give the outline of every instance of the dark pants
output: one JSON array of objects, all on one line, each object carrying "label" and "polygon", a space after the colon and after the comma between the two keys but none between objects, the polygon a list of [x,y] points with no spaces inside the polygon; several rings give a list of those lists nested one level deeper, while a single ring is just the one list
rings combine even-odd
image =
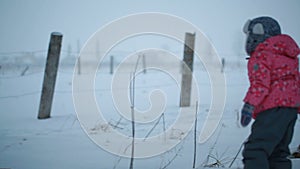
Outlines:
[{"label": "dark pants", "polygon": [[291,169],[291,161],[286,157],[290,154],[289,145],[293,136],[294,128],[297,118],[297,109],[293,108],[288,108],[278,107],[259,113],[255,121],[252,126],[251,133],[245,145],[243,153],[243,157],[244,169]]}]

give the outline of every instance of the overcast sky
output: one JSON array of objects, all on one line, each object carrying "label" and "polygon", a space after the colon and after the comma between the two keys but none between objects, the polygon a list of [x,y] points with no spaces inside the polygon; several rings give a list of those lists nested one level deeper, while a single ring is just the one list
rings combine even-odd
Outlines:
[{"label": "overcast sky", "polygon": [[66,49],[68,45],[75,49],[78,39],[83,45],[93,33],[106,24],[121,17],[132,14],[144,12],[162,12],[178,16],[187,20],[195,25],[207,35],[220,53],[240,53],[243,49],[243,45],[244,38],[241,29],[246,20],[257,16],[266,15],[274,17],[280,22],[283,32],[291,35],[300,44],[300,0],[252,0],[247,2],[240,0],[175,0],[99,0],[72,1],[62,0],[0,0],[0,30],[0,52],[15,52],[26,51],[47,50],[50,33],[54,31],[60,32],[64,35],[63,42],[63,48]]}]

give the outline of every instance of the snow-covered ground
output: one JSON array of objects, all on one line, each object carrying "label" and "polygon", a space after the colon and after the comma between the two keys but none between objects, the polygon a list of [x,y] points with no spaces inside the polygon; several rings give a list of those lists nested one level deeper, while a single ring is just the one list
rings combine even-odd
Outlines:
[{"label": "snow-covered ground", "polygon": [[[22,65],[16,70],[2,65],[0,72],[0,168],[27,169],[42,169],[67,168],[80,169],[84,168],[93,169],[120,169],[129,168],[130,159],[111,154],[98,146],[88,137],[81,127],[74,108],[72,96],[72,83],[73,67],[62,65],[59,70],[52,108],[51,118],[44,120],[38,120],[37,116],[41,92],[43,76],[43,67],[29,67],[25,72],[26,66]],[[231,64],[225,68],[227,95],[225,109],[217,129],[207,142],[197,145],[197,157],[196,164],[199,168],[211,166],[228,168],[243,142],[249,134],[250,127],[244,128],[239,126],[238,120],[243,98],[248,85],[246,73],[245,62],[238,65]],[[136,107],[143,110],[149,106],[148,98],[149,92],[155,89],[160,89],[166,93],[167,101],[165,115],[166,127],[170,126],[176,119],[180,92],[174,80],[164,73],[150,69],[146,74],[141,73],[136,80]],[[192,168],[193,156],[194,135],[191,131],[176,147],[158,156],[142,159],[135,159],[133,168],[154,169],[166,168],[173,169]],[[113,75],[109,74],[109,66],[103,71],[99,71],[95,79],[96,88],[95,92],[98,104],[103,110],[105,118],[112,124],[117,124],[120,118],[113,105],[111,94],[110,85]],[[205,70],[196,61],[194,71],[199,87],[201,100],[199,104],[197,133],[199,134],[209,111],[211,99],[210,94],[211,90],[208,76]],[[294,137],[290,146],[293,151],[300,144],[300,124],[298,119],[296,124]],[[137,124],[137,137],[144,137],[156,122],[145,125]],[[116,130],[130,136],[131,128],[130,122],[122,119]],[[231,168],[242,168],[241,155],[240,153]],[[162,132],[163,124],[161,120],[151,135],[155,135]],[[300,168],[300,160],[293,160],[293,169]],[[101,130],[96,126],[94,130]]]},{"label": "snow-covered ground", "polygon": [[[195,0],[183,1],[175,0],[171,2],[158,0],[144,1],[135,0],[129,1],[103,1],[99,0],[83,1],[73,1],[51,0],[46,1],[28,0],[26,1],[0,1],[0,8],[1,15],[0,48],[0,168],[25,169],[51,169],[56,168],[71,169],[118,169],[129,168],[130,159],[114,155],[101,148],[90,139],[79,123],[72,98],[72,79],[75,60],[78,56],[78,52],[96,31],[108,24],[121,18],[139,13],[152,12],[177,16],[191,23],[203,31],[215,49],[205,45],[202,40],[196,37],[196,47],[208,50],[205,55],[217,50],[219,55],[225,59],[226,93],[226,104],[222,118],[215,132],[205,143],[197,143],[197,155],[196,164],[197,168],[216,167],[228,168],[243,142],[247,138],[251,127],[243,128],[239,126],[239,116],[243,98],[248,86],[244,47],[245,38],[241,29],[246,21],[255,17],[264,15],[271,16],[278,20],[284,33],[291,35],[296,41],[300,43],[300,33],[298,17],[300,13],[298,0],[282,1],[260,1],[259,5],[250,1],[233,0],[229,1],[216,1]],[[178,85],[168,74],[155,70],[148,70],[146,74],[140,73],[136,79],[136,109],[145,110],[150,106],[149,95],[155,88],[165,92],[167,103],[165,109],[165,127],[170,127],[178,116],[179,97],[180,93]],[[51,118],[44,120],[37,120],[44,72],[44,67],[49,35],[52,31],[60,31],[63,35],[63,40],[60,64],[52,108]],[[181,142],[172,149],[157,156],[141,159],[134,159],[134,169],[191,169],[193,163],[194,133],[183,133],[179,132],[172,132],[172,140],[176,139]],[[120,40],[113,45],[111,51],[107,56],[114,56],[115,68],[122,61],[123,57],[138,51],[151,48],[160,49],[182,56],[182,43],[161,34],[153,35],[148,33]],[[115,130],[127,136],[131,136],[131,125],[129,121],[121,118],[114,105],[111,90],[111,81],[114,77],[110,73],[110,58],[106,57],[95,79],[95,98],[107,121],[113,126],[117,124]],[[200,93],[197,132],[199,136],[209,112],[212,98],[209,77],[200,61],[196,59],[194,65],[194,74],[197,80]],[[141,25],[154,25],[147,19],[143,19],[146,23],[137,22],[128,27],[119,26],[116,32],[104,33],[110,37],[98,39],[107,41],[124,30],[134,30]],[[157,120],[150,123],[136,125],[136,137],[145,137],[156,124]],[[94,59],[100,56],[105,44],[97,40],[91,47],[87,54],[92,55]],[[292,151],[300,144],[300,119],[296,123],[294,137],[290,146]],[[97,124],[90,129],[89,134],[98,135],[102,133],[109,134],[108,125]],[[164,124],[162,118],[149,136],[150,137],[163,132]],[[242,168],[242,157],[240,153],[231,168]],[[161,26],[166,27],[170,33],[182,26],[163,23]],[[293,169],[300,169],[300,160],[293,160]],[[128,90],[127,86],[121,84],[120,90]],[[74,92],[91,92],[90,88]],[[177,67],[173,64],[169,63],[168,68]],[[185,28],[184,32],[195,32]],[[87,74],[83,72],[80,76],[84,78]],[[127,66],[131,71],[134,64]],[[187,134],[187,138],[182,138],[182,134]],[[178,74],[180,79],[180,70],[175,70]],[[148,150],[154,147],[148,145]]]}]

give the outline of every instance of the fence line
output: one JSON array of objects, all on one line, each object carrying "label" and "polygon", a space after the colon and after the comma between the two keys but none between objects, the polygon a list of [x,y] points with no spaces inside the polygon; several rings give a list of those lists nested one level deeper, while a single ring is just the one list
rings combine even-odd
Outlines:
[{"label": "fence line", "polygon": [[[69,94],[73,92],[93,92],[91,91],[100,92],[104,92],[111,91],[111,88],[104,88],[104,89],[86,90],[79,91],[67,90],[57,90],[53,93],[58,94]],[[12,95],[4,96],[0,96],[0,99],[15,98],[27,96],[31,95],[40,94],[41,92],[41,90],[37,91],[27,92],[24,93]],[[151,88],[164,87],[173,86],[177,84],[165,83],[167,84],[163,84],[148,86],[137,86],[136,89],[144,89]],[[129,89],[125,87],[123,88],[116,88],[116,90],[125,90]]]},{"label": "fence line", "polygon": [[[111,88],[102,88],[104,89],[86,90],[79,91],[67,90],[57,90],[53,93],[58,94],[70,94],[73,92],[93,92],[91,91],[98,92],[106,92],[111,91]],[[41,90],[37,90],[39,91],[34,91],[17,94],[14,95],[0,96],[0,99],[4,99],[15,98],[28,96],[38,94],[42,93],[41,92]],[[150,85],[144,86],[146,85],[140,86],[136,86],[136,89],[144,89],[159,88],[173,86],[177,85],[175,82],[173,83],[168,83],[162,84]],[[232,86],[245,86],[248,84],[244,83],[246,84],[229,84]],[[116,90],[127,90],[129,89],[125,87],[123,88],[116,88]],[[208,83],[200,83],[198,84],[205,85],[210,85],[209,81]]]}]

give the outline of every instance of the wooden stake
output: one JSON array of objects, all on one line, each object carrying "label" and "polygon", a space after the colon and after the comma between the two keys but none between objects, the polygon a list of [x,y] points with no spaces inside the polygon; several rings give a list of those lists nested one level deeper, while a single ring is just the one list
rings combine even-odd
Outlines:
[{"label": "wooden stake", "polygon": [[194,50],[195,38],[195,34],[190,33],[186,33],[185,37],[184,56],[183,61],[186,66],[183,66],[182,75],[181,91],[180,98],[180,107],[186,107],[190,106],[191,90],[192,76],[193,66]]},{"label": "wooden stake", "polygon": [[40,101],[39,111],[38,115],[38,119],[43,119],[50,118],[51,109],[55,87],[56,78],[58,69],[60,53],[61,49],[62,38],[63,36],[61,33],[57,32],[53,32],[52,34],[51,32],[51,37],[49,45],[47,59],[45,71],[43,84],[42,93]]},{"label": "wooden stake", "polygon": [[77,40],[77,46],[78,56],[77,60],[78,58],[78,63],[77,64],[78,68],[78,72],[77,72],[80,76],[81,72],[81,66],[80,53],[80,42],[81,41]]},{"label": "wooden stake", "polygon": [[112,54],[110,57],[110,74],[113,74],[114,70],[114,57]]},{"label": "wooden stake", "polygon": [[225,68],[225,58],[222,58],[221,63],[222,67],[221,68],[221,73],[223,73]]}]

